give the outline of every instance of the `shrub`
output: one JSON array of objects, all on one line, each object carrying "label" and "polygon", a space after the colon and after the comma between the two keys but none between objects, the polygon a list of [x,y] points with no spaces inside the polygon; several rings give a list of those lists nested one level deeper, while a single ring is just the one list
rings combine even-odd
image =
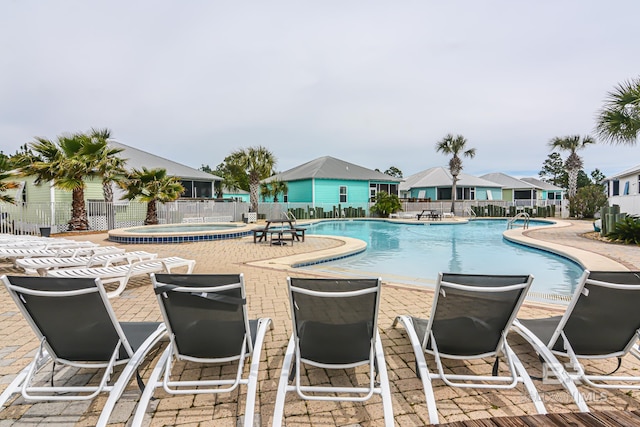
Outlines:
[{"label": "shrub", "polygon": [[613,241],[623,242],[629,244],[633,244],[640,245],[640,219],[636,216],[628,216],[620,221],[616,222],[614,230],[606,235],[607,238]]},{"label": "shrub", "polygon": [[375,204],[371,207],[371,211],[377,214],[382,217],[388,217],[389,214],[397,212],[401,210],[401,203],[397,195],[393,194],[389,194],[383,191],[377,193],[375,199]]},{"label": "shrub", "polygon": [[577,195],[570,200],[572,214],[579,218],[593,218],[594,214],[604,206],[607,206],[608,200],[602,186],[598,185],[590,185],[578,189]]}]

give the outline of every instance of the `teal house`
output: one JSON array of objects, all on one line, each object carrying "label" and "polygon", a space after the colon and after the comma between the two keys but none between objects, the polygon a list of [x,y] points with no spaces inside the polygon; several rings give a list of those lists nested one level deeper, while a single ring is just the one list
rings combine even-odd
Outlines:
[{"label": "teal house", "polygon": [[[452,177],[449,171],[443,167],[434,167],[407,177],[400,185],[400,197],[412,201],[431,201],[452,200]],[[456,191],[457,195],[455,199],[459,201],[468,200],[502,200],[502,190],[503,186],[497,183],[463,173],[459,173]]]},{"label": "teal house", "polygon": [[281,173],[271,176],[261,182],[266,184],[276,181],[284,182],[287,186],[287,192],[279,199],[289,204],[299,204],[300,208],[319,208],[334,211],[338,208],[340,215],[345,216],[345,209],[355,209],[366,212],[369,204],[379,192],[398,195],[399,184],[403,179],[390,176],[380,172],[362,167],[330,156],[324,156],[316,159]]}]

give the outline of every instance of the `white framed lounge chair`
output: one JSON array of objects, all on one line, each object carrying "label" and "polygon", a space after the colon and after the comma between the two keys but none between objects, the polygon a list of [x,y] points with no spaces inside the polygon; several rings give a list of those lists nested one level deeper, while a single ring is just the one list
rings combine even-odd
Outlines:
[{"label": "white framed lounge chair", "polygon": [[[512,328],[528,341],[544,361],[544,370],[546,379],[560,382],[568,391],[581,411],[588,412],[588,408],[582,394],[578,392],[576,385],[585,384],[595,388],[612,389],[640,389],[640,376],[614,375],[615,371],[607,375],[587,373],[579,359],[595,359],[618,358],[618,368],[622,362],[622,358],[629,354],[640,360],[640,350],[638,346],[640,335],[640,271],[591,271],[585,270],[565,313],[561,316],[536,319],[516,319]],[[568,363],[561,363],[557,357],[568,358]]]},{"label": "white framed lounge chair", "polygon": [[[254,426],[254,415],[260,357],[265,335],[272,319],[262,318],[252,320],[248,318],[243,274],[151,274],[152,282],[169,335],[170,342],[152,372],[138,405],[132,425],[141,426],[149,403],[157,387],[172,395],[230,393],[240,385],[247,385],[244,427]],[[238,367],[233,375],[189,381],[172,378],[173,359],[211,365],[237,361]],[[247,376],[243,376],[245,359],[251,357],[251,365]]]},{"label": "white framed lounge chair", "polygon": [[[394,421],[390,390],[384,354],[377,326],[377,320],[381,286],[381,279],[323,279],[287,278],[292,315],[293,331],[286,351],[280,376],[273,419],[273,426],[280,426],[283,421],[286,393],[295,391],[300,398],[307,400],[364,402],[376,394],[382,397],[385,426],[394,426]],[[301,380],[302,364],[327,369],[347,369],[368,365],[369,380],[367,385],[350,387],[305,385]],[[378,377],[379,385],[375,384]]]},{"label": "white framed lounge chair", "polygon": [[[546,410],[529,375],[518,358],[507,343],[507,334],[533,280],[532,276],[448,274],[439,273],[431,313],[428,320],[404,315],[396,317],[393,323],[394,328],[400,321],[406,330],[416,357],[416,373],[422,381],[431,424],[439,423],[434,393],[432,389],[432,380],[441,380],[450,387],[507,389],[523,383],[539,414],[545,414]],[[446,372],[442,359],[472,360],[495,357],[492,375],[460,375]],[[433,354],[437,372],[429,372],[424,353]],[[499,375],[499,356],[507,360],[508,375]]]},{"label": "white framed lounge chair", "polygon": [[125,253],[124,249],[111,246],[106,247],[97,245],[89,246],[83,245],[79,246],[69,245],[64,245],[57,247],[51,247],[47,249],[39,248],[0,248],[0,259],[5,259],[9,260],[15,265],[17,259],[25,258],[48,257],[73,257],[87,255],[91,255],[95,253]]},{"label": "white framed lounge chair", "polygon": [[136,276],[164,272],[171,273],[173,269],[186,267],[186,274],[192,273],[195,266],[196,261],[177,257],[167,257],[141,261],[137,261],[130,264],[104,267],[76,268],[66,268],[47,271],[47,276],[52,277],[68,278],[73,277],[82,277],[101,278],[103,284],[114,283],[119,283],[116,289],[107,293],[108,297],[111,298],[118,296],[124,291],[130,278]]},{"label": "white framed lounge chair", "polygon": [[[148,353],[166,332],[165,324],[155,322],[118,322],[99,279],[67,279],[21,276],[2,276],[2,280],[12,298],[35,333],[40,343],[33,361],[19,374],[0,396],[0,411],[14,394],[21,394],[27,401],[62,401],[89,400],[104,392],[109,394],[96,425],[105,427],[116,403]],[[47,380],[33,379],[37,372],[50,365],[50,360],[55,366],[92,369],[103,369],[103,374],[83,385],[54,383],[54,372],[51,372],[51,386]],[[125,365],[115,380],[111,380],[114,366]]]},{"label": "white framed lounge chair", "polygon": [[110,266],[125,261],[129,264],[136,261],[151,260],[157,258],[157,254],[143,251],[121,252],[105,252],[99,251],[90,256],[50,257],[24,258],[15,260],[15,265],[20,268],[24,269],[26,274],[38,274],[42,276],[46,276],[48,270],[63,268],[80,267]]}]

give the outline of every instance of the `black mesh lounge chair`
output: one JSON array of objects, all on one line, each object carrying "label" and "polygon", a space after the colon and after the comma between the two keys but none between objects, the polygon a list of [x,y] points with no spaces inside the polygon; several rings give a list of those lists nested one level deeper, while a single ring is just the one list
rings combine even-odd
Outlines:
[{"label": "black mesh lounge chair", "polygon": [[[293,328],[293,332],[287,348],[280,377],[272,425],[278,426],[282,424],[286,392],[295,391],[304,400],[342,401],[367,401],[374,393],[382,395],[385,425],[390,426],[394,425],[392,406],[385,359],[377,327],[377,317],[381,285],[380,279],[322,279],[288,278]],[[302,364],[328,369],[347,369],[369,364],[369,387],[342,387],[301,385],[301,368]],[[376,370],[379,377],[379,386],[375,384]],[[295,378],[294,385],[288,385]]]},{"label": "black mesh lounge chair", "polygon": [[[578,392],[575,385],[581,383],[600,388],[633,389],[640,389],[640,376],[600,375],[587,374],[578,359],[600,359],[617,357],[620,365],[622,357],[630,353],[640,360],[640,350],[637,345],[640,334],[640,271],[591,272],[587,270],[583,274],[570,303],[564,315],[540,319],[519,319],[514,322],[513,329],[525,338],[534,348],[545,362],[544,372],[553,374],[555,378],[546,377],[547,379],[561,382],[573,397],[580,410],[586,412],[588,408],[581,393]],[[569,358],[569,363],[561,364],[555,355]]]},{"label": "black mesh lounge chair", "polygon": [[[440,273],[437,281],[433,304],[429,320],[402,315],[394,320],[393,327],[400,321],[406,329],[416,357],[416,371],[422,381],[431,423],[438,424],[438,418],[431,380],[440,379],[449,386],[499,389],[512,388],[522,382],[540,414],[547,413],[528,374],[506,341],[507,334],[534,278],[530,276],[444,274]],[[472,360],[495,357],[492,375],[464,375],[445,373],[442,359]],[[434,355],[437,373],[428,372],[424,352]],[[498,375],[499,356],[506,358],[509,375]]]},{"label": "black mesh lounge chair", "polygon": [[[134,427],[141,425],[148,405],[156,388],[161,387],[169,394],[194,394],[231,392],[241,384],[247,385],[244,426],[254,426],[254,409],[261,349],[267,329],[272,324],[269,318],[248,320],[243,274],[151,274],[152,281],[169,334],[170,343],[153,370],[138,405],[133,422]],[[239,361],[235,377],[182,381],[171,378],[172,362],[174,358],[178,360],[210,364]],[[247,377],[243,379],[244,360],[251,356],[251,366]]]},{"label": "black mesh lounge chair", "polygon": [[[21,393],[26,400],[62,401],[91,399],[101,392],[110,393],[96,425],[105,426],[115,405],[131,378],[150,350],[166,332],[165,324],[153,322],[118,322],[110,305],[105,291],[99,279],[74,278],[66,279],[40,277],[13,277],[2,276],[2,280],[14,301],[38,337],[40,344],[33,361],[21,372],[0,396],[0,409],[14,393]],[[85,386],[53,384],[53,372],[50,386],[37,384],[40,380],[34,381],[34,375],[50,361],[65,366],[104,369],[104,373],[97,384],[91,383]],[[114,383],[109,383],[115,365],[125,365]]]}]

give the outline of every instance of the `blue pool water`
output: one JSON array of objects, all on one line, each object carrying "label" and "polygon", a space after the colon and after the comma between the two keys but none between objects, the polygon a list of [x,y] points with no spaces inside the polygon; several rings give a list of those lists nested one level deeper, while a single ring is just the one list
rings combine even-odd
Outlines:
[{"label": "blue pool water", "polygon": [[[534,279],[530,293],[565,295],[571,295],[583,270],[579,265],[565,258],[543,251],[508,242],[501,237],[507,226],[507,220],[475,220],[465,224],[441,224],[421,225],[397,224],[381,221],[334,221],[317,223],[308,227],[307,234],[348,236],[364,240],[368,245],[367,250],[359,255],[303,268],[344,274],[380,276],[386,281],[405,283],[432,285],[440,272],[450,272],[480,274],[534,274]],[[544,223],[532,221],[530,227]]]}]

